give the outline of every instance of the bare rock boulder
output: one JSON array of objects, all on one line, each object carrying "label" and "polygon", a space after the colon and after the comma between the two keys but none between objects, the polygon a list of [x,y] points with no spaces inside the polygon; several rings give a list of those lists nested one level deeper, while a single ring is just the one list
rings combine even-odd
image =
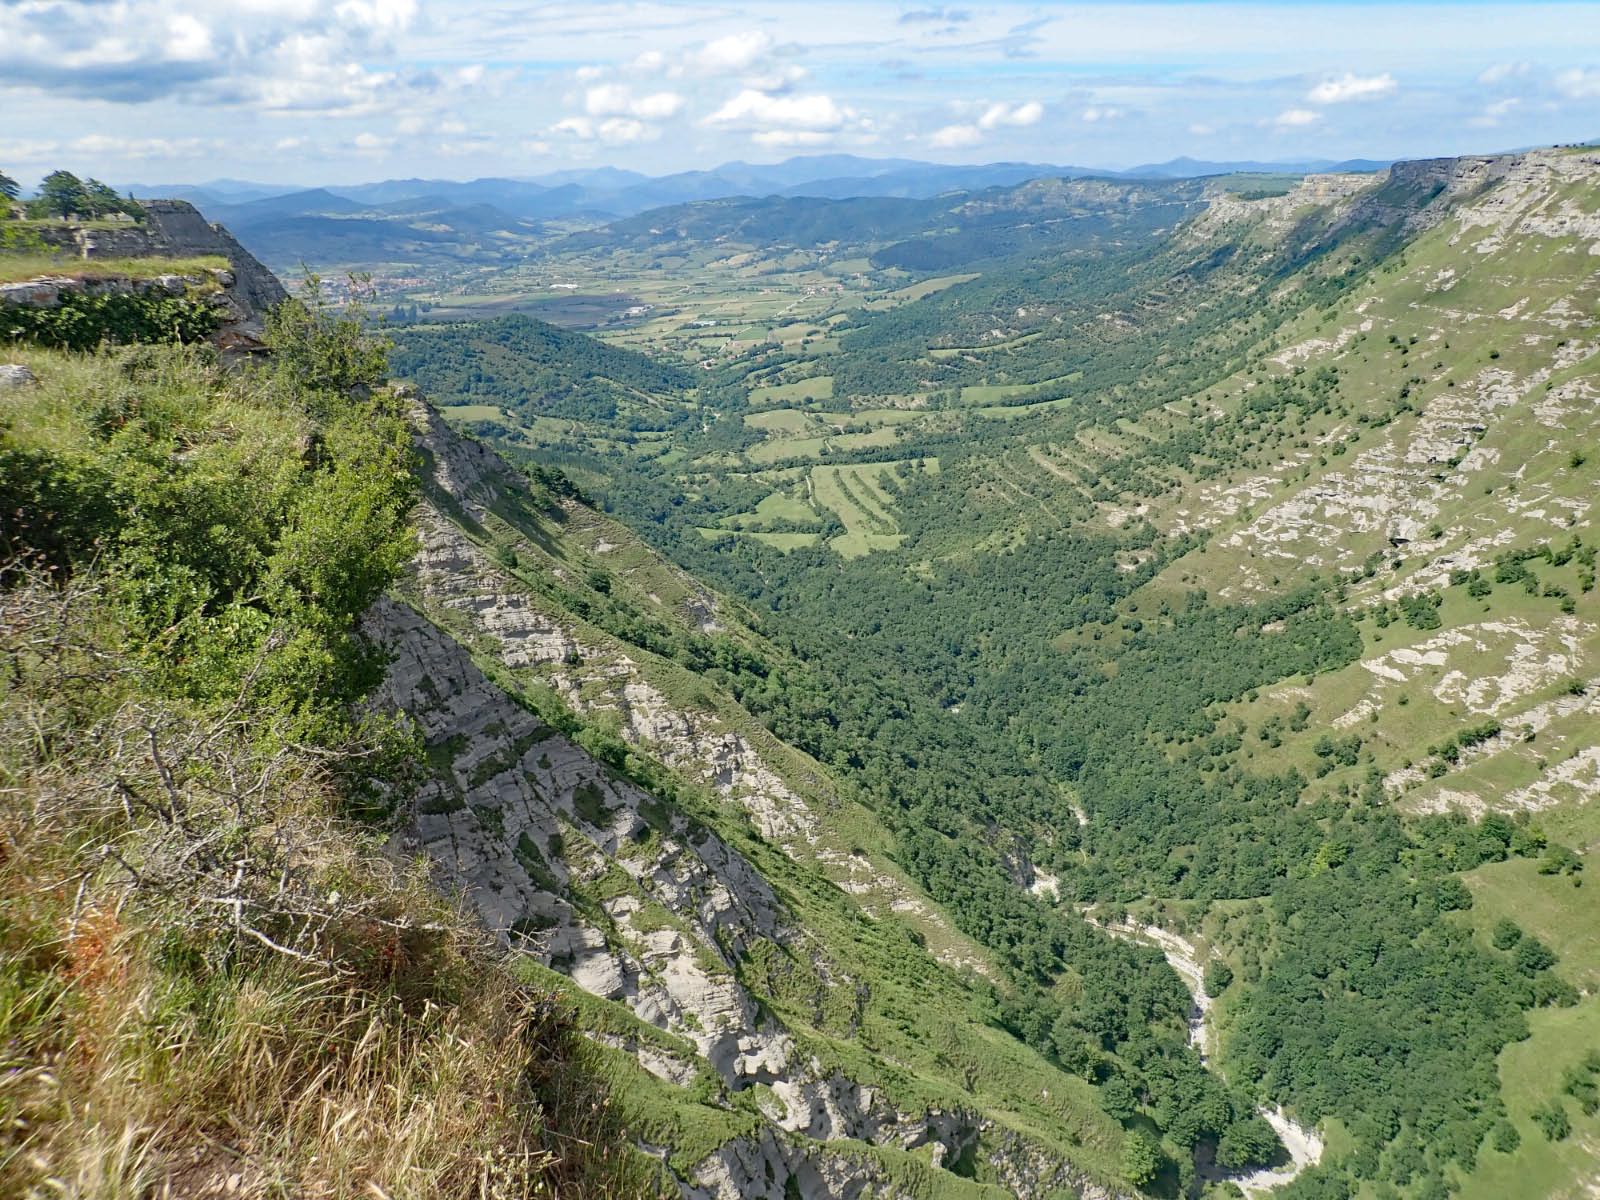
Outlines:
[{"label": "bare rock boulder", "polygon": [[0,364],[0,391],[16,389],[36,382],[36,377],[30,369],[20,364]]}]

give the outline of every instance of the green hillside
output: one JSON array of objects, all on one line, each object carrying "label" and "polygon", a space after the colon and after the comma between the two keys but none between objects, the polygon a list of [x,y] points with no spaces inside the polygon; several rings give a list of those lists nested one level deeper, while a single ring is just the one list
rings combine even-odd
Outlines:
[{"label": "green hillside", "polygon": [[[919,293],[891,281],[792,340],[777,326],[718,360],[699,391],[703,419],[645,444],[602,424],[548,438],[526,426],[500,443],[513,460],[559,467],[684,568],[754,607],[766,639],[785,647],[826,692],[733,665],[726,682],[749,713],[835,774],[895,835],[895,859],[966,934],[996,952],[1029,1002],[1006,1023],[1064,1063],[1087,1044],[1102,1098],[1129,1128],[1157,1132],[1172,1169],[1155,1188],[1186,1187],[1189,1149],[1215,1144],[1190,1095],[1168,1091],[1174,1060],[1080,994],[1078,914],[1159,927],[1231,969],[1208,1016],[1219,1077],[1322,1131],[1322,1160],[1283,1190],[1293,1196],[1504,1194],[1505,1180],[1539,1178],[1543,1194],[1576,1185],[1593,1130],[1585,854],[1599,832],[1586,814],[1597,787],[1594,524],[1599,431],[1588,375],[1597,291],[1588,253],[1600,227],[1600,166],[1588,152],[1402,164],[1383,177],[1310,177],[1281,195],[1209,186],[1207,210],[1140,249],[1033,251]],[[733,277],[705,262],[704,287]]]},{"label": "green hillside", "polygon": [[687,415],[681,397],[693,381],[688,371],[625,349],[617,349],[526,316],[514,315],[483,323],[407,327],[398,331],[391,356],[394,371],[415,381],[442,406],[468,407],[487,403],[505,410],[517,422],[530,425],[542,417],[660,429]]}]

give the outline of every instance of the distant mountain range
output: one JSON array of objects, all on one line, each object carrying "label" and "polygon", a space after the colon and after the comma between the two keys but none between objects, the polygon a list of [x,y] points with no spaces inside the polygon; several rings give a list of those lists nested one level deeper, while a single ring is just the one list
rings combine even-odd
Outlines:
[{"label": "distant mountain range", "polygon": [[1315,171],[1376,171],[1389,164],[1378,160],[1267,162],[1222,162],[1180,158],[1119,171],[1067,165],[1008,162],[968,165],[939,164],[906,159],[874,159],[842,154],[796,157],[774,164],[727,163],[715,168],[653,177],[613,167],[565,170],[532,177],[482,178],[469,181],[402,179],[350,186],[298,189],[227,179],[200,185],[128,185],[134,195],[186,198],[232,228],[268,217],[350,214],[377,206],[424,201],[439,208],[488,205],[515,221],[540,221],[573,217],[609,219],[629,216],[667,205],[737,196],[862,197],[927,198],[946,191],[1013,185],[1032,179],[1096,177],[1174,179],[1243,172],[1300,174]]},{"label": "distant mountain range", "polygon": [[[276,269],[292,271],[307,261],[325,268],[381,269],[401,264],[459,265],[501,263],[561,235],[665,210],[662,219],[679,226],[687,219],[680,206],[733,200],[756,207],[740,218],[758,223],[781,216],[787,228],[812,227],[816,221],[918,220],[917,212],[873,208],[1046,180],[1100,179],[1168,184],[1206,176],[1242,173],[1283,175],[1320,171],[1375,171],[1388,164],[1374,161],[1212,162],[1183,158],[1116,172],[1074,166],[1019,162],[958,165],[840,155],[796,157],[776,164],[727,163],[714,169],[653,177],[613,167],[565,170],[529,178],[481,178],[473,180],[395,179],[357,185],[290,189],[228,178],[201,185],[131,185],[134,196],[169,196],[192,201],[210,220],[223,223],[258,256]],[[814,213],[803,201],[852,202],[836,212]]]}]

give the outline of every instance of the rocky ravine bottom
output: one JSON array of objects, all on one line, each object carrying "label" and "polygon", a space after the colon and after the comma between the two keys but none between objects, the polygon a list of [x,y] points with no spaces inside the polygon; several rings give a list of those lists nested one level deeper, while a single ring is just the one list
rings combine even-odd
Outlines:
[{"label": "rocky ravine bottom", "polygon": [[[1194,945],[1186,938],[1155,925],[1138,925],[1128,922],[1111,924],[1086,918],[1118,937],[1156,946],[1184,982],[1194,1000],[1189,1019],[1190,1044],[1197,1049],[1203,1062],[1211,1059],[1215,1051],[1215,1032],[1207,1022],[1212,1002],[1203,989],[1203,968]],[[1208,1182],[1230,1181],[1247,1195],[1261,1195],[1288,1183],[1321,1159],[1325,1144],[1317,1131],[1294,1122],[1278,1106],[1265,1106],[1257,1110],[1278,1135],[1290,1159],[1284,1165],[1241,1173],[1227,1171],[1211,1163],[1197,1163],[1198,1176]]]}]

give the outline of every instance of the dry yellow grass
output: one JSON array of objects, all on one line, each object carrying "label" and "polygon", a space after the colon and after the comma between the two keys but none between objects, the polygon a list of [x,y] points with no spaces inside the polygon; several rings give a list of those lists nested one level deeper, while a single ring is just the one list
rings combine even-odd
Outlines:
[{"label": "dry yellow grass", "polygon": [[652,1173],[619,1135],[579,1037],[555,997],[515,981],[485,937],[415,868],[397,866],[379,852],[379,836],[345,819],[326,756],[289,748],[266,752],[244,732],[249,713],[197,714],[166,708],[139,693],[131,667],[117,656],[114,625],[89,589],[15,579],[0,594],[0,1175],[0,1195],[24,1197],[477,1197],[650,1194]]}]

